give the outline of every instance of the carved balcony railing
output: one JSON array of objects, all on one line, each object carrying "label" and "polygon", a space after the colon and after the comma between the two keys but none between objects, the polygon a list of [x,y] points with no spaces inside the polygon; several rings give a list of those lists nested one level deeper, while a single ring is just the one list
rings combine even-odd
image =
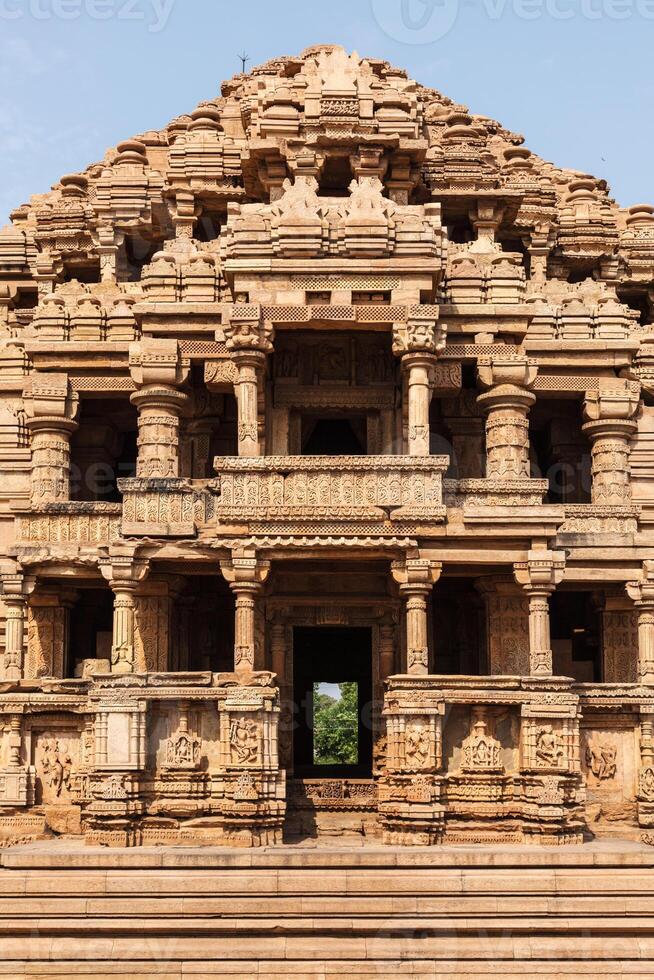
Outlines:
[{"label": "carved balcony railing", "polygon": [[67,501],[49,503],[18,514],[16,541],[20,545],[43,544],[84,547],[92,547],[108,543],[120,536],[122,507],[119,503]]},{"label": "carved balcony railing", "polygon": [[507,480],[487,479],[463,479],[459,480],[446,480],[444,484],[445,502],[447,506],[470,511],[480,508],[515,507],[541,506],[549,487],[548,481],[537,479]]},{"label": "carved balcony railing", "polygon": [[216,517],[219,524],[246,525],[253,531],[296,533],[331,533],[394,534],[405,525],[426,525],[444,522],[445,516],[442,494],[442,478],[450,462],[446,456],[416,457],[398,456],[326,457],[237,457],[217,458],[214,463],[217,479]]},{"label": "carved balcony railing", "polygon": [[641,513],[641,507],[634,505],[607,505],[585,504],[572,505],[566,504],[564,508],[565,516],[564,522],[559,529],[559,534],[582,535],[610,534],[617,535],[632,535],[638,531],[638,523]]},{"label": "carved balcony railing", "polygon": [[118,481],[123,497],[123,511],[122,534],[128,536],[177,537],[194,537],[201,528],[212,522],[214,515],[213,481],[196,481],[180,478],[131,478]]}]

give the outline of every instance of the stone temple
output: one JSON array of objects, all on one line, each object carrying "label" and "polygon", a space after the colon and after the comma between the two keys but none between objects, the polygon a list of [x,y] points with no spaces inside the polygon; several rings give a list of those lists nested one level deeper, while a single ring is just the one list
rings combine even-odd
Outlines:
[{"label": "stone temple", "polygon": [[[55,838],[121,848],[205,846],[263,849],[358,843],[366,848],[443,852],[442,845],[547,845],[551,857],[589,841],[626,840],[642,855],[654,840],[654,207],[618,207],[605,181],[546,162],[527,150],[521,136],[414,81],[384,61],[319,46],[238,75],[190,113],[127,141],[16,210],[0,235],[0,546],[2,571],[0,837],[5,846]],[[348,759],[323,760],[315,751],[314,709],[322,685],[346,685],[356,696],[354,747]]]}]

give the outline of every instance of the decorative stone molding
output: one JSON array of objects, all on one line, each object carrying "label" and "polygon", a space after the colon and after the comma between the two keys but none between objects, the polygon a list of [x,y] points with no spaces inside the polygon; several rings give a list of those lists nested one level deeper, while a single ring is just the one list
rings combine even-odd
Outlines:
[{"label": "decorative stone molding", "polygon": [[514,567],[515,578],[518,584],[522,586],[527,594],[529,601],[530,673],[534,676],[551,676],[553,671],[550,631],[549,597],[562,580],[565,570],[565,554],[561,552],[531,551],[526,562],[516,563]]}]

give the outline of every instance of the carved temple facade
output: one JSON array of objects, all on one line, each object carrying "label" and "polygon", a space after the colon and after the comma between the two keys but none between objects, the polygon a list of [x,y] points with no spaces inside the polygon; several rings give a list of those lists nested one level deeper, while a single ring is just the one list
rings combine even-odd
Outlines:
[{"label": "carved temple facade", "polygon": [[[523,146],[523,138],[412,80],[385,62],[321,46],[236,76],[193,112],[110,150],[104,159],[15,210],[0,239],[0,546],[2,579],[0,653],[0,836],[4,842],[57,834],[105,844],[213,843],[249,846],[354,836],[392,844],[524,842],[565,844],[595,835],[654,840],[654,638],[654,208],[616,206],[604,181],[546,163]],[[316,684],[357,684],[359,717],[355,763],[319,765],[312,750],[312,699]]]}]

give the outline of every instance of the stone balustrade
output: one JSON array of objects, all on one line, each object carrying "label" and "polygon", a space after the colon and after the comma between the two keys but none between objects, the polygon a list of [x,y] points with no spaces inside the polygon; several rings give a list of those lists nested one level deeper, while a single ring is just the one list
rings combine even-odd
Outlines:
[{"label": "stone balustrade", "polygon": [[219,494],[216,504],[216,516],[219,522],[236,522],[251,521],[287,525],[301,521],[323,524],[367,522],[378,525],[388,521],[410,521],[443,522],[445,515],[442,496],[442,477],[449,464],[448,458],[443,456],[415,457],[399,456],[335,457],[288,457],[217,458],[213,465],[218,474]]},{"label": "stone balustrade", "polygon": [[93,546],[105,544],[120,536],[122,507],[119,503],[64,501],[48,503],[20,514],[17,521],[17,540],[18,544],[41,543],[62,545]]},{"label": "stone balustrade", "polygon": [[211,521],[214,513],[214,498],[207,481],[194,481],[181,478],[131,478],[118,481],[123,497],[123,516],[122,531],[125,536],[146,535],[160,537],[194,537],[198,529]]}]

